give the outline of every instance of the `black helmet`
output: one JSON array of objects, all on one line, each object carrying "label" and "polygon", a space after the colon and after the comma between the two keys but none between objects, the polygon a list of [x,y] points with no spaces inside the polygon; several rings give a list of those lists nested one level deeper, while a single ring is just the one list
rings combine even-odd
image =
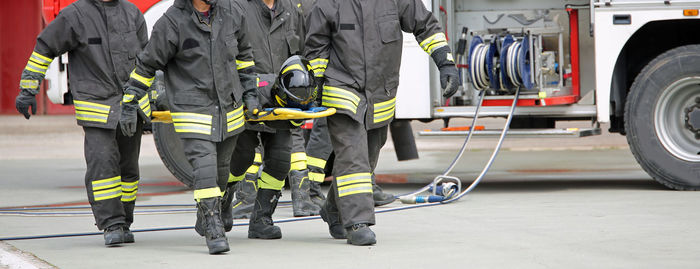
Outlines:
[{"label": "black helmet", "polygon": [[277,87],[273,87],[273,95],[276,100],[281,106],[289,108],[298,108],[304,110],[311,108],[318,95],[318,90],[310,64],[308,61],[300,56],[295,55],[287,59],[283,64],[280,70],[277,80]]}]

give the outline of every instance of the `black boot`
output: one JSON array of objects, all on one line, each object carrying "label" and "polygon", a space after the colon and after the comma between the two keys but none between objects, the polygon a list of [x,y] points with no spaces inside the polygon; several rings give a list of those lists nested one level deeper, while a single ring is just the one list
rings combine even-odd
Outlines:
[{"label": "black boot", "polygon": [[235,191],[235,199],[232,203],[232,218],[236,219],[249,218],[252,212],[257,192],[257,174],[246,173],[244,179],[236,184]]},{"label": "black boot", "polygon": [[313,203],[310,198],[310,181],[308,177],[308,170],[291,170],[288,176],[292,197],[293,215],[296,217],[318,215],[320,210],[320,207]]},{"label": "black boot", "polygon": [[278,239],[282,237],[281,231],[279,227],[274,225],[272,218],[272,216],[277,205],[278,200],[281,195],[280,191],[265,189],[259,189],[255,201],[255,205],[250,219],[248,237],[252,239],[256,238],[261,239]]},{"label": "black boot", "polygon": [[394,202],[396,198],[393,194],[385,193],[376,183],[375,175],[373,174],[372,173],[373,195],[374,205],[376,206],[380,206],[388,204]]},{"label": "black boot", "polygon": [[335,239],[346,239],[347,237],[346,230],[342,226],[339,215],[337,209],[331,207],[327,200],[321,208],[320,214],[324,222],[328,224],[329,228],[329,232],[331,236]]},{"label": "black boot", "polygon": [[348,228],[346,228],[347,234],[347,243],[350,244],[359,246],[372,245],[376,243],[376,236],[374,232],[369,228],[367,224],[363,223],[359,224],[355,224]]},{"label": "black boot", "polygon": [[123,224],[116,224],[109,227],[104,230],[104,237],[105,245],[111,246],[113,245],[117,245],[123,243],[124,243],[124,235]]},{"label": "black boot", "polygon": [[207,246],[210,254],[216,254],[229,251],[229,247],[221,218],[221,197],[214,197],[212,198],[205,198],[200,200],[197,204],[198,211],[197,212],[198,218],[201,219],[201,223],[205,236]]},{"label": "black boot", "polygon": [[135,241],[134,235],[133,234],[131,230],[130,232],[130,228],[125,226],[124,229],[124,243],[134,243]]},{"label": "black boot", "polygon": [[319,206],[319,208],[322,207],[325,202],[326,198],[322,193],[321,184],[320,182],[312,181],[310,181],[310,189],[309,193],[311,201],[315,204]]},{"label": "black boot", "polygon": [[228,182],[224,195],[222,199],[221,216],[224,226],[224,230],[227,232],[231,231],[233,225],[232,206],[232,202],[234,197],[235,189],[237,182]]}]

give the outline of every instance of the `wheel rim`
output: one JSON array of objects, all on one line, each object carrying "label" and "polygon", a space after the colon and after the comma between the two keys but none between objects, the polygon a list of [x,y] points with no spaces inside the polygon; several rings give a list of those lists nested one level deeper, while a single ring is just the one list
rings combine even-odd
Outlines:
[{"label": "wheel rim", "polygon": [[676,157],[683,160],[693,162],[700,162],[700,140],[696,139],[696,134],[686,127],[686,108],[693,109],[696,105],[695,99],[700,96],[700,77],[687,77],[679,80],[668,86],[657,100],[654,113],[654,122],[656,134],[664,148],[671,154]]}]

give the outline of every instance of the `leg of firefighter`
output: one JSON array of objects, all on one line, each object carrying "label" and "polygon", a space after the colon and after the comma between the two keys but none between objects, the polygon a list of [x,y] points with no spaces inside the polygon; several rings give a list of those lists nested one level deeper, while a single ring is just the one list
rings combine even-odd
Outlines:
[{"label": "leg of firefighter", "polygon": [[[229,187],[233,185],[233,193],[227,192],[229,194],[235,196],[235,200],[230,203],[232,219],[250,218],[257,192],[257,180],[259,167],[262,163],[262,156],[258,151],[260,150],[258,135],[255,131],[246,130],[239,135],[231,160],[228,182]],[[228,197],[223,198],[230,199],[234,197]]]},{"label": "leg of firefighter", "polygon": [[[187,138],[182,140],[185,154],[193,168],[194,180],[194,198],[197,203],[197,220],[195,227],[198,233],[204,234],[205,238],[210,254],[214,254],[229,251],[228,243],[225,233],[221,216],[221,203],[222,189],[219,185],[218,178],[218,172],[217,143],[205,140]],[[235,138],[228,138],[233,140],[235,144]]]},{"label": "leg of firefighter", "polygon": [[260,134],[265,153],[263,156],[263,170],[259,179],[259,187],[255,201],[255,205],[250,220],[248,238],[267,239],[278,239],[282,237],[281,231],[279,227],[274,225],[272,218],[274,212],[281,194],[281,190],[284,185],[284,179],[287,175],[290,169],[290,157],[291,135],[288,130],[278,130],[274,133],[269,133],[261,132]]},{"label": "leg of firefighter", "polygon": [[396,199],[393,194],[385,193],[376,183],[376,178],[374,172],[377,165],[380,152],[381,148],[385,145],[387,138],[388,126],[385,126],[373,129],[367,131],[368,139],[368,147],[369,159],[372,175],[373,194],[374,206],[380,206],[385,205],[391,203]]},{"label": "leg of firefighter", "polygon": [[318,215],[321,208],[310,200],[310,183],[307,166],[307,158],[304,145],[305,144],[305,140],[303,136],[303,131],[299,128],[291,129],[292,138],[291,169],[288,176],[290,189],[292,194],[292,199],[293,215],[296,217]]},{"label": "leg of firefighter", "polygon": [[325,202],[326,197],[322,194],[321,185],[325,178],[325,169],[326,163],[332,151],[332,147],[330,141],[330,137],[328,133],[327,122],[326,118],[319,118],[314,120],[314,124],[309,137],[306,147],[308,174],[310,181],[310,189],[309,194],[312,201],[319,206],[322,206]]},{"label": "leg of firefighter", "polygon": [[[327,118],[332,145],[336,156],[333,169],[334,179],[326,204],[333,200],[338,208],[339,218],[347,233],[347,243],[355,245],[370,245],[376,243],[375,233],[368,227],[375,224],[374,203],[372,195],[371,172],[369,163],[367,131],[362,123],[358,122],[343,114],[337,114]],[[333,219],[332,214],[328,214],[325,219]],[[333,220],[329,220],[329,225],[332,230]],[[332,204],[327,208],[332,209]]]},{"label": "leg of firefighter", "polygon": [[124,227],[126,223],[124,208],[121,201],[122,195],[122,187],[119,162],[120,157],[118,144],[116,138],[116,130],[91,127],[83,127],[85,133],[84,146],[84,151],[87,167],[85,178],[86,189],[88,197],[96,223],[98,230],[104,230],[104,235],[105,245],[114,245],[124,243]]},{"label": "leg of firefighter", "polygon": [[116,132],[120,155],[120,168],[122,180],[121,184],[122,194],[121,200],[125,211],[124,243],[134,243],[135,239],[133,234],[130,230],[130,226],[134,220],[134,215],[135,201],[137,196],[139,179],[140,179],[138,162],[139,158],[143,124],[139,120],[135,134],[131,137],[124,136],[120,131]]},{"label": "leg of firefighter", "polygon": [[[241,135],[227,139],[220,143],[217,143],[217,183],[222,191],[221,217],[224,225],[224,230],[227,232],[231,230],[233,225],[233,218],[231,214],[231,204],[233,192],[233,184],[228,184],[230,167],[230,164],[233,157],[232,154],[237,144],[236,140]],[[252,163],[252,155],[245,161],[251,163]]]}]

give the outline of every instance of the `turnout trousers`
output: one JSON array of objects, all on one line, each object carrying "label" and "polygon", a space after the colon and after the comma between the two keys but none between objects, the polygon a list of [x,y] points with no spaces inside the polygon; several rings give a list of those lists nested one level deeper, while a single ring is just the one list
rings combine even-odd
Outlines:
[{"label": "turnout trousers", "polygon": [[249,130],[245,130],[239,136],[235,149],[231,158],[231,166],[232,182],[244,176],[247,170],[254,162],[256,148],[261,142],[263,146],[262,163],[263,168],[258,181],[258,188],[274,190],[280,191],[284,185],[284,181],[290,169],[291,134],[289,130],[279,129],[274,133]]},{"label": "turnout trousers", "polygon": [[306,142],[304,138],[304,131],[300,128],[290,129],[291,137],[291,158],[290,160],[291,164],[290,169],[293,170],[299,170],[299,171],[307,169],[307,159],[305,146]]},{"label": "turnout trousers", "polygon": [[229,172],[229,165],[232,153],[236,144],[237,139],[240,135],[230,137],[221,142],[214,142],[200,139],[184,138],[182,140],[185,155],[193,168],[194,180],[194,198],[198,201],[205,198],[220,197],[226,189]]},{"label": "turnout trousers", "polygon": [[142,128],[142,123],[138,122],[136,133],[131,137],[123,136],[118,125],[115,129],[108,129],[93,127],[83,127],[85,135],[84,140],[84,152],[87,168],[85,176],[85,184],[88,198],[98,229],[102,230],[116,224],[124,224],[128,227],[133,221],[133,214],[138,187],[139,175],[138,158],[139,160]]},{"label": "turnout trousers", "polygon": [[328,128],[335,156],[333,171],[334,178],[327,199],[329,211],[338,211],[342,225],[347,228],[355,224],[364,223],[375,225],[374,202],[372,194],[372,174],[377,164],[380,150],[384,145],[387,139],[388,125],[367,131],[364,125],[343,114],[336,114],[327,118]]},{"label": "turnout trousers", "polygon": [[313,127],[309,135],[308,143],[306,145],[307,162],[309,171],[309,176],[310,180],[321,183],[325,178],[325,170],[326,164],[333,151],[328,131],[327,118],[318,118],[314,120]]}]

